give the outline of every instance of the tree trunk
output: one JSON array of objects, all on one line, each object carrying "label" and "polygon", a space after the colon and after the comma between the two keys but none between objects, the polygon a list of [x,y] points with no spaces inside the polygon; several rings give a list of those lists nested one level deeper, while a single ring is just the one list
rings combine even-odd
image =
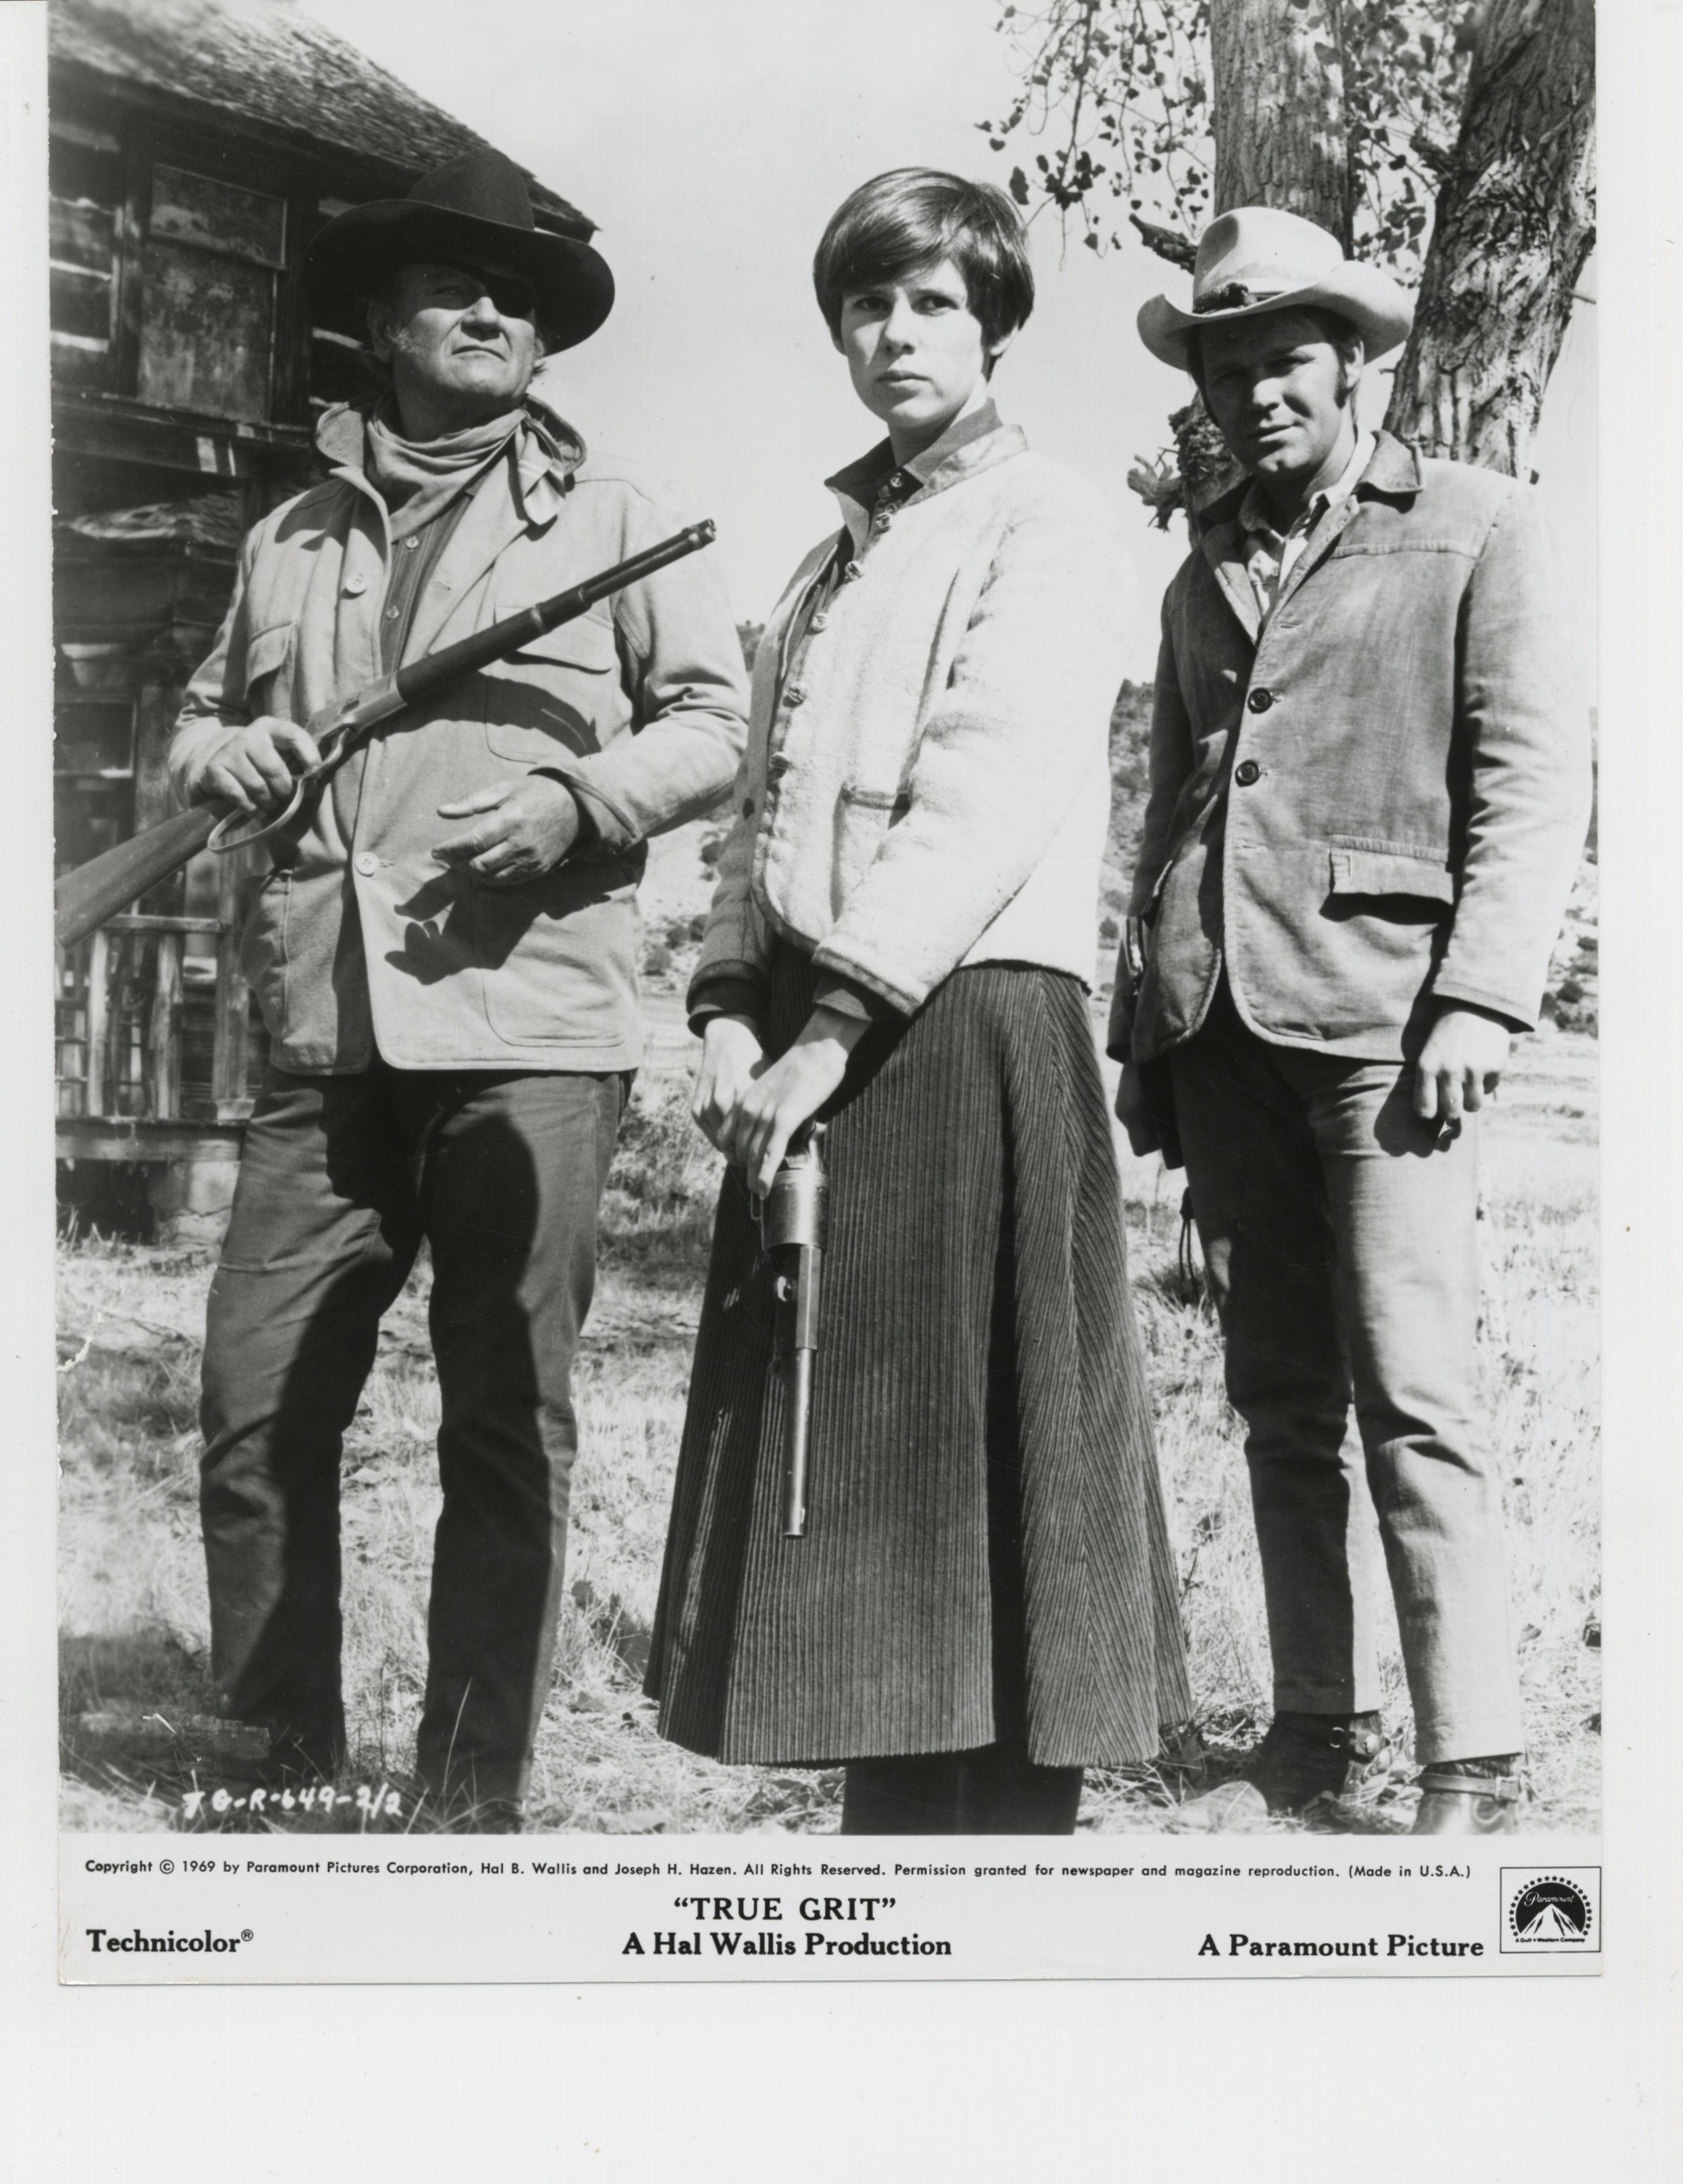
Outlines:
[{"label": "tree trunk", "polygon": [[1488,0],[1474,28],[1474,55],[1458,142],[1439,194],[1414,329],[1396,376],[1386,425],[1429,453],[1520,476],[1570,315],[1573,290],[1594,242],[1594,14],[1592,0]]},{"label": "tree trunk", "polygon": [[1351,245],[1354,193],[1346,128],[1340,0],[1213,0],[1211,13],[1213,125],[1216,150],[1214,206],[1218,214],[1237,205],[1260,204],[1286,209],[1316,222],[1336,235],[1347,255]]},{"label": "tree trunk", "polygon": [[[1266,205],[1290,210],[1330,230],[1348,254],[1353,210],[1353,184],[1345,124],[1339,0],[1211,0],[1211,53],[1215,160],[1214,207],[1217,214],[1239,205]],[[1195,513],[1231,488],[1242,476],[1210,425],[1201,398],[1172,418],[1186,507]]]}]

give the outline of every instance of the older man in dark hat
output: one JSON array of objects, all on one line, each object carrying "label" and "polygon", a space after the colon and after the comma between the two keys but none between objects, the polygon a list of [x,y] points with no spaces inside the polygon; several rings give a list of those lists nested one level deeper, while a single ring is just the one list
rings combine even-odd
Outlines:
[{"label": "older man in dark hat", "polygon": [[1562,660],[1534,494],[1508,477],[1435,460],[1358,426],[1355,397],[1365,360],[1404,338],[1411,305],[1384,274],[1345,259],[1333,237],[1286,212],[1249,207],[1216,220],[1199,245],[1190,312],[1158,297],[1139,315],[1147,347],[1192,376],[1247,480],[1202,514],[1193,551],[1166,594],[1151,744],[1150,790],[1110,1044],[1125,1065],[1118,1106],[1137,1151],[1179,1141],[1225,1334],[1228,1392],[1243,1418],[1274,1664],[1275,1717],[1242,1778],[1182,1808],[1181,1826],[1230,1828],[1379,1791],[1389,1775],[1358,1473],[1343,1454],[1352,1400],[1395,1602],[1423,1771],[1416,1833],[1506,1832],[1514,1825],[1523,1740],[1504,1569],[1499,1481],[1486,1439],[1476,1375],[1478,1121],[1516,1033],[1532,1028],[1589,811],[1588,718]]},{"label": "older man in dark hat", "polygon": [[[442,1397],[441,1483],[417,1769],[442,1810],[480,1826],[516,1824],[550,1675],[576,1436],[569,1368],[593,1282],[597,1207],[640,1043],[632,903],[648,837],[704,811],[731,783],[745,733],[742,656],[717,573],[704,555],[671,565],[372,737],[278,854],[247,927],[245,958],[271,1038],[271,1068],[248,1128],[232,1219],[210,1297],[204,1366],[203,1499],[215,1674],[231,1713],[268,1727],[279,1768],[330,1775],[344,1759],[337,1474],[342,1444],[374,1357],[378,1325],[426,1242],[432,1259],[431,1328]],[[268,812],[315,755],[303,722],[374,677],[615,564],[678,527],[637,475],[586,447],[532,386],[541,357],[586,338],[612,307],[613,278],[587,236],[537,229],[520,170],[486,149],[426,176],[406,199],[353,208],[323,231],[308,268],[318,311],[365,329],[391,388],[372,408],[330,410],[317,435],[330,474],[251,532],[218,644],[191,685],[170,757],[181,794]]]}]

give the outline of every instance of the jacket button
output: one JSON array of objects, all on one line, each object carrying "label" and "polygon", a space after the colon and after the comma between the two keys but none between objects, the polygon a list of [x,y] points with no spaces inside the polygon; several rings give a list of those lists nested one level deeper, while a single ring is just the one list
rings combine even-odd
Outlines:
[{"label": "jacket button", "polygon": [[862,565],[856,560],[850,560],[845,566],[842,573],[843,582],[856,580],[863,575]]},{"label": "jacket button", "polygon": [[365,850],[356,854],[354,860],[354,869],[361,877],[370,877],[379,870],[379,859],[372,853]]},{"label": "jacket button", "polygon": [[1234,778],[1240,787],[1250,787],[1260,777],[1261,769],[1258,763],[1248,760],[1241,763],[1236,769]]},{"label": "jacket button", "polygon": [[786,689],[785,693],[785,703],[791,707],[798,705],[803,702],[806,694],[799,685],[794,685]]},{"label": "jacket button", "polygon": [[780,780],[788,772],[792,762],[786,754],[778,753],[769,760],[768,775],[773,780]]},{"label": "jacket button", "polygon": [[1260,714],[1269,710],[1275,702],[1274,694],[1265,688],[1251,690],[1247,701],[1248,710],[1253,713]]},{"label": "jacket button", "polygon": [[809,631],[815,632],[820,631],[825,627],[828,617],[825,612],[819,610],[813,615],[808,625]]}]

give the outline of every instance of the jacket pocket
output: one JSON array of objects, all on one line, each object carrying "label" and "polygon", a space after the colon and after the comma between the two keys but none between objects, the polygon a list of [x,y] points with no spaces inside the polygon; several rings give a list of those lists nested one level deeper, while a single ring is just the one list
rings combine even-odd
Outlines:
[{"label": "jacket pocket", "polygon": [[1455,899],[1453,877],[1435,852],[1398,846],[1377,847],[1335,844],[1329,849],[1329,890],[1333,896],[1407,897],[1448,906]]},{"label": "jacket pocket", "polygon": [[881,791],[869,789],[851,784],[844,784],[840,792],[842,802],[868,811],[886,812],[892,817],[903,816],[909,811],[911,800],[908,794],[898,788]]},{"label": "jacket pocket", "polygon": [[910,796],[899,789],[879,791],[845,783],[839,792],[835,810],[835,838],[832,871],[831,916],[838,917],[850,896],[874,862],[888,830],[910,811]]},{"label": "jacket pocket", "polygon": [[289,709],[298,632],[295,621],[269,627],[253,635],[247,644],[244,700],[253,717],[266,714],[286,717]]},{"label": "jacket pocket", "polygon": [[[617,683],[619,657],[612,622],[588,616],[531,638],[486,676],[486,733],[491,754],[536,765],[563,750],[580,755],[600,748],[600,725]],[[497,619],[520,611],[517,604],[501,604]]]}]

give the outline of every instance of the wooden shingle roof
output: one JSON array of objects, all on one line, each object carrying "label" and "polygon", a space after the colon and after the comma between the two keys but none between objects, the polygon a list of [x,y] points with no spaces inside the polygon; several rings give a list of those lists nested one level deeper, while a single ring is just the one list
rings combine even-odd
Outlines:
[{"label": "wooden shingle roof", "polygon": [[[287,0],[49,0],[49,58],[55,74],[94,78],[118,98],[136,88],[166,107],[204,106],[303,148],[337,153],[407,180],[486,141],[426,100]],[[533,203],[541,224],[588,237],[596,223],[549,187],[530,177]]]}]

